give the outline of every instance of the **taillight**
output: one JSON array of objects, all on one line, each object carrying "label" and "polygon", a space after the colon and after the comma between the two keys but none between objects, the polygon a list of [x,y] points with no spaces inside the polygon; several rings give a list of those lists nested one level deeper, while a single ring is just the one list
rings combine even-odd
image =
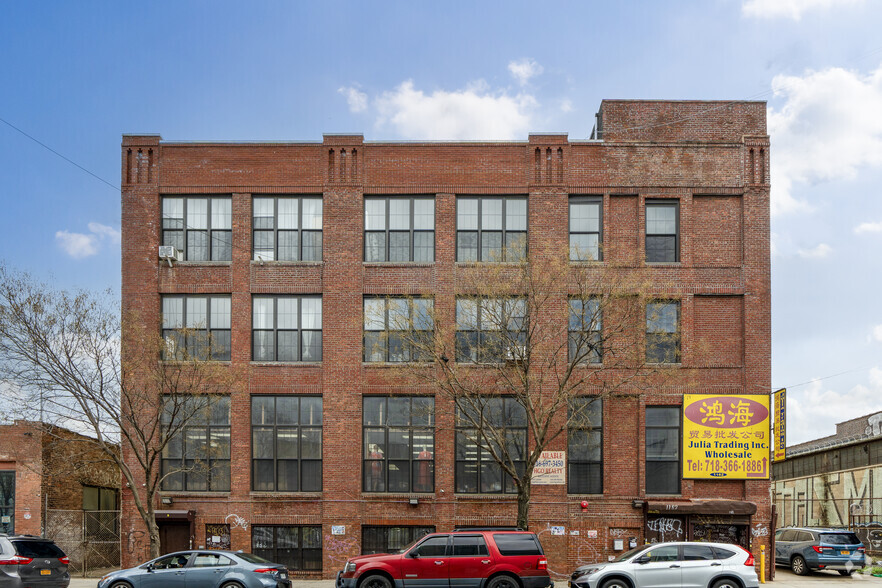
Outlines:
[{"label": "taillight", "polygon": [[751,567],[755,566],[755,560],[753,554],[750,552],[748,552],[748,557],[747,559],[744,563],[745,566],[749,566]]},{"label": "taillight", "polygon": [[540,570],[547,570],[547,560],[546,558],[542,558],[538,560],[537,565],[537,569]]},{"label": "taillight", "polygon": [[14,555],[4,559],[0,559],[0,565],[25,565],[30,564],[33,560],[33,558],[24,557],[22,556]]},{"label": "taillight", "polygon": [[61,564],[68,565],[70,564],[70,560],[69,557],[65,557],[67,556],[59,558],[59,561]]},{"label": "taillight", "polygon": [[255,573],[268,574],[273,574],[277,572],[278,570],[274,568],[260,568],[258,569],[251,570]]},{"label": "taillight", "polygon": [[823,548],[819,546],[812,546],[812,549],[817,553],[822,553]]},{"label": "taillight", "polygon": [[857,548],[857,552],[858,551],[862,553],[865,553],[866,549],[866,548],[862,546],[862,547]]}]

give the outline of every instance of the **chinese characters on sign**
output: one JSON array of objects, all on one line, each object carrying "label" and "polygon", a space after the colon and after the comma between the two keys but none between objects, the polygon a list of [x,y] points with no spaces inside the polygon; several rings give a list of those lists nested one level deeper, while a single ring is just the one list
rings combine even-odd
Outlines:
[{"label": "chinese characters on sign", "polygon": [[564,451],[543,451],[535,464],[531,480],[533,485],[548,485],[565,484],[565,469],[566,463]]},{"label": "chinese characters on sign", "polygon": [[768,479],[772,444],[770,437],[769,397],[762,395],[714,395],[688,394],[684,396],[683,443],[683,477],[695,479]]},{"label": "chinese characters on sign", "polygon": [[786,389],[780,389],[773,393],[774,421],[774,454],[773,461],[775,462],[784,460],[786,456]]}]

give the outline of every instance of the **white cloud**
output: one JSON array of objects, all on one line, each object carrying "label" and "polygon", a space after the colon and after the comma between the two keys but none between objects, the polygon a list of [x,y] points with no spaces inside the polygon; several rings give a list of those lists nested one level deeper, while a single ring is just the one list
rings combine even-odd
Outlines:
[{"label": "white cloud", "polygon": [[870,341],[882,342],[882,324],[873,326],[871,330]]},{"label": "white cloud", "polygon": [[871,384],[877,388],[882,389],[882,369],[876,368],[878,367],[874,367],[869,370],[869,379]]},{"label": "white cloud", "polygon": [[366,110],[368,106],[368,98],[367,94],[359,90],[355,87],[340,87],[337,92],[346,97],[350,112],[357,113],[362,112]]},{"label": "white cloud", "polygon": [[882,232],[882,222],[863,222],[853,229],[855,234],[872,233]]},{"label": "white cloud", "polygon": [[512,61],[508,64],[508,68],[513,77],[517,80],[520,85],[525,85],[533,77],[539,75],[543,72],[543,67],[534,60],[532,59],[525,58],[518,61]]},{"label": "white cloud", "polygon": [[787,407],[787,444],[791,445],[835,434],[835,428],[833,424],[882,410],[882,371],[874,368],[869,373],[870,386],[856,385],[846,392],[842,393],[826,388],[823,382],[815,380],[804,390],[796,389],[788,390]]},{"label": "white cloud", "polygon": [[743,15],[759,18],[788,18],[798,21],[805,12],[812,10],[822,10],[849,5],[863,4],[863,0],[745,0],[742,6]]},{"label": "white cloud", "polygon": [[474,83],[464,89],[453,91],[437,90],[429,94],[415,88],[413,81],[407,80],[392,91],[385,92],[374,101],[378,114],[376,125],[380,128],[390,127],[399,135],[408,139],[427,139],[450,140],[485,139],[509,140],[524,137],[530,130],[533,112],[539,104],[530,94],[509,95],[504,92],[492,92],[483,81]]},{"label": "white cloud", "polygon": [[90,232],[88,234],[71,232],[65,230],[57,231],[55,237],[58,244],[68,255],[75,259],[83,259],[97,254],[105,241],[115,244],[120,243],[120,232],[109,226],[95,222],[91,222],[87,225]]},{"label": "white cloud", "polygon": [[573,109],[573,105],[571,100],[569,99],[563,99],[561,102],[560,106],[561,112],[568,113],[572,111]]},{"label": "white cloud", "polygon": [[796,199],[791,192],[795,184],[854,178],[861,167],[882,165],[882,90],[882,66],[875,71],[866,75],[838,68],[807,72],[802,76],[776,76],[773,81],[775,96],[784,100],[783,107],[769,109],[768,126],[774,147],[772,154],[772,213],[777,214],[812,208],[807,203]]},{"label": "white cloud", "polygon": [[824,243],[822,243],[811,249],[800,249],[796,252],[798,256],[805,259],[823,259],[828,257],[832,251],[831,247]]}]

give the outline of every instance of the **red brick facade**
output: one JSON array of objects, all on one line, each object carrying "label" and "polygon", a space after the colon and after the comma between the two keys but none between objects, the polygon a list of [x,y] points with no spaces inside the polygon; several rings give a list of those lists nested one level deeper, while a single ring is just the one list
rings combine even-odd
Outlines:
[{"label": "red brick facade", "polygon": [[[161,294],[204,293],[232,295],[231,366],[244,370],[247,384],[231,398],[232,485],[229,493],[167,493],[176,508],[196,511],[193,546],[206,545],[205,525],[232,521],[231,548],[250,550],[253,525],[322,525],[323,577],[332,577],[349,556],[361,553],[361,525],[422,525],[448,530],[459,524],[513,524],[516,514],[515,496],[455,494],[454,489],[454,444],[452,406],[436,398],[435,492],[418,495],[418,505],[409,505],[410,494],[362,493],[362,395],[403,392],[384,383],[383,368],[362,363],[362,300],[367,294],[435,294],[436,313],[453,313],[458,273],[466,270],[455,261],[457,195],[528,195],[528,247],[531,252],[555,251],[568,240],[568,200],[571,195],[602,195],[604,256],[609,263],[644,258],[645,199],[678,199],[680,208],[680,261],[650,268],[658,294],[681,300],[682,362],[683,385],[618,396],[604,403],[603,495],[568,495],[566,485],[533,486],[530,528],[539,532],[553,572],[567,575],[575,565],[612,556],[615,537],[644,539],[645,513],[631,504],[645,498],[643,407],[658,404],[680,405],[684,392],[769,394],[770,378],[769,146],[763,102],[683,102],[603,101],[600,116],[603,141],[569,141],[566,135],[530,135],[528,142],[364,142],[361,135],[326,135],[321,143],[175,143],[153,136],[125,135],[122,146],[122,291],[125,310],[136,310],[147,324],[159,329]],[[323,492],[289,494],[252,491],[250,396],[264,393],[323,395]],[[322,295],[323,357],[319,364],[271,364],[251,362],[251,296],[274,293]],[[364,195],[430,195],[435,203],[435,263],[364,263]],[[162,196],[190,194],[232,196],[232,261],[160,263]],[[252,195],[319,195],[323,200],[323,262],[252,262]],[[751,522],[768,528],[771,517],[768,481],[681,481],[682,494],[664,499],[719,498],[753,502],[759,507]],[[146,543],[123,537],[124,566],[145,558]],[[134,534],[141,524],[124,490],[122,529]],[[551,534],[549,526],[564,526],[566,535]],[[345,525],[345,535],[332,534],[332,525]],[[567,450],[565,437],[552,449]]]}]

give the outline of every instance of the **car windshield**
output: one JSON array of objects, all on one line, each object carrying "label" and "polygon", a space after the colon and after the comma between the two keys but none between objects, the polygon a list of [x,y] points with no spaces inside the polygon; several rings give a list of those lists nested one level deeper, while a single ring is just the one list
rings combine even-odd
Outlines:
[{"label": "car windshield", "polygon": [[838,545],[849,545],[858,544],[861,542],[854,533],[821,533],[819,541],[822,543]]},{"label": "car windshield", "polygon": [[242,553],[236,553],[235,555],[249,563],[257,564],[272,563],[268,560],[250,553],[240,552]]},{"label": "car windshield", "polygon": [[620,562],[625,560],[639,553],[647,548],[647,546],[642,546],[630,550],[623,553],[619,555],[611,561],[614,562]]}]

